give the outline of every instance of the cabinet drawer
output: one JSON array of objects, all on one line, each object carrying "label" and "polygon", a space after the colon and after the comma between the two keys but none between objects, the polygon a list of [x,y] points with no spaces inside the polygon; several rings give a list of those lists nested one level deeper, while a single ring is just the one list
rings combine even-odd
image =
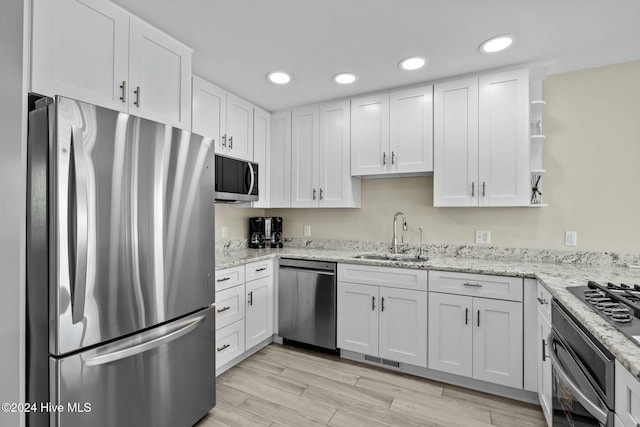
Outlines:
[{"label": "cabinet drawer", "polygon": [[245,329],[244,320],[240,320],[216,331],[215,356],[216,369],[244,353],[245,343]]},{"label": "cabinet drawer", "polygon": [[215,291],[223,290],[241,284],[245,283],[245,266],[232,267],[228,269],[220,270],[215,272]]},{"label": "cabinet drawer", "polygon": [[433,291],[452,294],[456,294],[495,299],[518,301],[523,301],[523,279],[521,278],[452,272],[436,271],[429,271],[429,291]]},{"label": "cabinet drawer", "polygon": [[537,287],[536,300],[538,310],[545,319],[551,324],[551,303],[552,297],[548,290],[538,281]]},{"label": "cabinet drawer", "polygon": [[215,296],[216,300],[216,329],[220,329],[245,317],[245,294],[243,285],[239,285],[231,288],[216,292]]},{"label": "cabinet drawer", "polygon": [[427,285],[428,275],[426,270],[407,269],[361,265],[342,264],[338,264],[338,281],[351,283],[384,286],[397,288],[421,290],[427,290]]},{"label": "cabinet drawer", "polygon": [[264,277],[271,276],[273,273],[273,259],[267,259],[269,260],[258,261],[246,264],[245,267],[245,275],[246,281],[250,281]]}]

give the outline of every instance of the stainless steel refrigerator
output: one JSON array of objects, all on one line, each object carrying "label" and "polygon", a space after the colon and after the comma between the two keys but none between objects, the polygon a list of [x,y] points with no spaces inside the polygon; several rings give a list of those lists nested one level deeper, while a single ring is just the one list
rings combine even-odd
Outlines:
[{"label": "stainless steel refrigerator", "polygon": [[29,426],[191,426],[215,406],[214,313],[214,153],[211,139],[147,120],[58,96],[30,101],[28,149],[27,320],[27,401],[33,405],[27,418]]}]

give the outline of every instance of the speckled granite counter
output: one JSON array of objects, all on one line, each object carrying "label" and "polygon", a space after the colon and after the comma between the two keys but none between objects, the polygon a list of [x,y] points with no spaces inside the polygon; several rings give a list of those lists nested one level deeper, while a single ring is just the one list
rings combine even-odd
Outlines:
[{"label": "speckled granite counter", "polygon": [[421,263],[396,261],[355,259],[354,256],[366,252],[372,252],[371,248],[350,248],[346,250],[286,247],[281,249],[237,249],[216,254],[216,270],[244,264],[248,262],[271,258],[282,257],[395,267],[440,270],[534,278],[539,280],[562,305],[569,311],[635,376],[640,379],[640,347],[622,334],[569,292],[565,288],[573,286],[585,286],[589,279],[604,283],[609,282],[640,283],[640,270],[623,266],[609,265],[593,265],[574,263],[557,263],[521,260],[516,260],[517,257],[507,257],[507,260],[457,257],[449,256],[428,256],[427,260]]}]

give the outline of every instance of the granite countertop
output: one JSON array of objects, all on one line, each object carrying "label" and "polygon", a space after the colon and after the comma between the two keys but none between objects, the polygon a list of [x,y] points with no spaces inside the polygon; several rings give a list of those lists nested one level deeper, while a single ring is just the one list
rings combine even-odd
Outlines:
[{"label": "granite countertop", "polygon": [[640,284],[640,269],[613,265],[592,265],[577,263],[566,263],[519,260],[514,257],[503,260],[497,259],[467,258],[455,256],[429,256],[423,263],[397,261],[357,259],[353,257],[368,251],[353,249],[345,250],[289,247],[279,249],[239,249],[216,253],[216,270],[242,265],[248,262],[274,258],[291,258],[406,268],[457,271],[463,272],[533,278],[541,282],[552,295],[602,343],[630,373],[640,379],[640,347],[618,331],[589,307],[565,289],[569,287],[586,285],[590,279],[601,283],[614,282],[619,283]]}]

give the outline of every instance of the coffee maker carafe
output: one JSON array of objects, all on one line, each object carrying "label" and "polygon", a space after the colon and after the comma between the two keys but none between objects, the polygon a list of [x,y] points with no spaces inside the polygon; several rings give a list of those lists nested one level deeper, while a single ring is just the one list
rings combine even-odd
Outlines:
[{"label": "coffee maker carafe", "polygon": [[[265,248],[265,217],[253,217],[249,219],[250,236],[249,245],[250,248]],[[270,236],[267,237],[270,239]]]}]

